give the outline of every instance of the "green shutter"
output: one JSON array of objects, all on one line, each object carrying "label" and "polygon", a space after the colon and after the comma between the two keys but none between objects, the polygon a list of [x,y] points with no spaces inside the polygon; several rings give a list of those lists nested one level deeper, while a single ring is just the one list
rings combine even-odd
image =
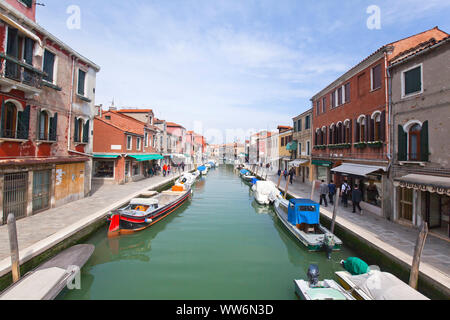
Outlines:
[{"label": "green shutter", "polygon": [[399,125],[398,128],[398,161],[406,161],[407,159],[407,133],[403,130],[403,126]]},{"label": "green shutter", "polygon": [[30,112],[30,106],[27,106],[23,112],[19,112],[18,115],[18,121],[17,138],[25,140],[29,138],[29,132]]},{"label": "green shutter", "polygon": [[58,115],[59,114],[55,113],[54,117],[50,119],[50,127],[49,140],[52,141],[57,141],[57,129]]},{"label": "green shutter", "polygon": [[78,140],[78,135],[80,127],[79,129],[78,127],[78,120],[79,119],[75,118],[74,134],[74,142],[81,142],[79,141]]},{"label": "green shutter", "polygon": [[386,113],[387,112],[383,111],[381,116],[380,135],[380,141],[381,141],[385,142],[386,138]]},{"label": "green shutter", "polygon": [[413,93],[420,92],[422,89],[421,76],[421,68],[420,66],[416,68],[408,71],[404,73],[405,89],[405,95],[411,94]]},{"label": "green shutter", "polygon": [[84,143],[88,143],[89,141],[89,134],[90,124],[90,120],[88,120],[84,126],[83,131],[83,141]]},{"label": "green shutter", "polygon": [[44,80],[45,80],[52,83],[53,82],[54,64],[55,59],[55,55],[47,50],[45,50],[44,57],[44,63],[43,70],[47,75],[48,76],[44,76]]},{"label": "green shutter", "polygon": [[428,162],[429,160],[429,140],[428,125],[428,121],[425,121],[422,126],[420,142],[421,160],[422,161]]}]

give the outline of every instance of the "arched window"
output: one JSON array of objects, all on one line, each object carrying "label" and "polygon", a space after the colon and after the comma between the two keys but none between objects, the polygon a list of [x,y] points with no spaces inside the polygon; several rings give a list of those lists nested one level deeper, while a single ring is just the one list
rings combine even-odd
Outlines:
[{"label": "arched window", "polygon": [[336,125],[333,123],[330,127],[329,140],[329,144],[335,144],[335,133]]},{"label": "arched window", "polygon": [[372,116],[373,126],[371,134],[372,141],[381,141],[382,127],[381,116],[381,112],[375,112]]},{"label": "arched window", "polygon": [[367,121],[366,116],[360,116],[358,120],[359,128],[359,141],[356,142],[366,142],[367,140],[366,131]]},{"label": "arched window", "polygon": [[420,148],[421,142],[421,135],[422,127],[418,124],[412,125],[409,131],[409,149],[408,147],[409,160],[414,161],[419,161],[421,152]]},{"label": "arched window", "polygon": [[348,120],[344,121],[344,143],[351,143],[351,121],[347,119]]},{"label": "arched window", "polygon": [[16,106],[14,103],[8,102],[7,102],[4,107],[4,111],[3,128],[2,137],[7,138],[16,138],[17,116],[18,111]]},{"label": "arched window", "polygon": [[44,110],[40,112],[39,117],[39,140],[40,140],[44,141],[49,140],[49,115],[47,111]]}]

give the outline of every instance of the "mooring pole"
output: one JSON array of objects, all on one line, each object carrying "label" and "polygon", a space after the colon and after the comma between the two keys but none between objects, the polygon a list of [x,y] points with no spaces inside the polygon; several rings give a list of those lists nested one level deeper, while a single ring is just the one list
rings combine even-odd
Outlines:
[{"label": "mooring pole", "polygon": [[311,199],[313,201],[314,201],[315,187],[316,181],[314,180],[312,184]]},{"label": "mooring pole", "polygon": [[16,221],[14,214],[9,214],[7,220],[9,239],[10,245],[11,259],[11,263],[13,282],[16,283],[20,278],[20,271],[19,254],[19,250],[17,234]]},{"label": "mooring pole", "polygon": [[338,188],[337,191],[336,195],[336,199],[334,199],[333,215],[331,227],[331,233],[334,234],[336,218],[337,218],[337,210],[340,194],[340,188]]},{"label": "mooring pole", "polygon": [[412,288],[417,289],[418,284],[419,270],[421,257],[424,247],[428,233],[428,225],[425,221],[422,226],[417,240],[412,264],[409,284]]},{"label": "mooring pole", "polygon": [[288,176],[286,183],[285,193],[284,198],[285,200],[287,197],[287,196],[289,185],[289,178]]}]

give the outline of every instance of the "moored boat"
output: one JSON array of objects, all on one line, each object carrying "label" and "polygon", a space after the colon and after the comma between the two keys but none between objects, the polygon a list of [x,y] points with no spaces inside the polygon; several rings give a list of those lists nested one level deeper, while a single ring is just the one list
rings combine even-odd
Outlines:
[{"label": "moored boat", "polygon": [[320,224],[320,206],[319,204],[308,199],[292,199],[289,201],[277,196],[274,206],[277,216],[286,228],[310,251],[317,251],[326,250],[329,255],[333,251],[340,250],[343,244],[341,240]]},{"label": "moored boat", "polygon": [[335,281],[333,280],[326,279],[323,281],[319,281],[319,269],[317,265],[310,265],[307,275],[308,277],[308,281],[302,280],[294,280],[296,294],[303,300],[355,300],[355,298],[350,294]]},{"label": "moored boat", "polygon": [[192,193],[192,190],[189,185],[186,190],[175,191],[171,190],[162,192],[151,198],[138,198],[132,199],[128,205],[121,209],[113,211],[108,219],[110,223],[108,233],[108,237],[114,237],[125,234],[129,234],[143,230],[151,226],[160,221],[175,211],[191,197]]},{"label": "moored boat", "polygon": [[[255,177],[252,181],[253,186],[252,189],[255,199],[259,204],[264,205],[268,205],[274,202],[277,197],[281,195],[281,193],[273,182],[269,181],[258,181]],[[254,180],[257,180],[257,181],[254,182]]]}]

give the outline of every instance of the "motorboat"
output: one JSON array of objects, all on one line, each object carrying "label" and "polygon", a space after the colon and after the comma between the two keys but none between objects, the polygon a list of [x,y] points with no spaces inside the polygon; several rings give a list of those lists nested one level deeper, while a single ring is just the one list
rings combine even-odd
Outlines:
[{"label": "motorboat", "polygon": [[308,277],[308,281],[304,280],[294,280],[295,290],[298,297],[303,300],[357,300],[349,293],[334,280],[325,279],[324,281],[319,281],[319,277],[320,275],[318,266],[313,264],[309,266],[307,275]]},{"label": "motorboat", "polygon": [[190,186],[180,188],[179,186],[174,186],[171,190],[165,191],[149,198],[134,198],[124,207],[120,209],[112,211],[108,219],[109,222],[108,237],[116,237],[121,235],[134,233],[148,228],[167,217],[185,203],[191,196],[193,192]]},{"label": "motorboat", "polygon": [[370,267],[366,273],[360,274],[356,274],[352,270],[344,271],[339,271],[335,273],[338,280],[342,287],[350,292],[356,300],[429,300],[428,298],[411,287],[395,276],[389,273],[381,271],[377,268]]},{"label": "motorboat", "polygon": [[197,168],[201,175],[207,175],[209,170],[207,166],[200,166]]},{"label": "motorboat", "polygon": [[255,199],[259,204],[264,205],[268,205],[272,203],[276,200],[277,197],[281,195],[281,193],[273,182],[269,181],[256,181],[252,188],[254,195]]},{"label": "motorboat", "polygon": [[192,186],[195,182],[197,178],[197,176],[191,173],[183,173],[181,177],[176,180],[175,185],[188,186]]},{"label": "motorboat", "polygon": [[309,199],[295,199],[287,200],[279,196],[274,200],[274,206],[277,216],[286,228],[310,251],[318,251],[325,250],[327,253],[329,258],[332,251],[336,251],[341,249],[343,243],[337,236],[333,235],[330,231],[320,224],[320,204],[317,203]]},{"label": "motorboat", "polygon": [[252,176],[251,172],[246,169],[242,169],[239,174],[240,174],[241,178],[248,183],[249,183],[254,179],[257,177],[253,175]]}]

